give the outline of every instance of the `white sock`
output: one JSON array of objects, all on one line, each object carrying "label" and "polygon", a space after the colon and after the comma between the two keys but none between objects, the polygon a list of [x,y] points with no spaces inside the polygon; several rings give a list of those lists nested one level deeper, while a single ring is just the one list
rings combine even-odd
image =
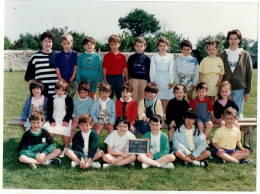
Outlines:
[{"label": "white sock", "polygon": [[46,160],[44,163],[44,165],[49,165],[51,161],[50,160]]},{"label": "white sock", "polygon": [[161,167],[162,165],[163,164],[159,163],[158,162],[157,167]]},{"label": "white sock", "polygon": [[194,160],[193,163],[194,164],[200,166],[201,165],[199,161]]}]

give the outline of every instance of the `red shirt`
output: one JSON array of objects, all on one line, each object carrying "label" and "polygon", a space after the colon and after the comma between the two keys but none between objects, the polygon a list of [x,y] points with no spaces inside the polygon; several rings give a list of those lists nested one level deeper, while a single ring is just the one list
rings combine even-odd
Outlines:
[{"label": "red shirt", "polygon": [[[138,111],[136,102],[132,99],[130,102],[126,102],[126,105],[124,109],[125,111],[124,115],[129,118],[131,126],[132,125],[134,125],[136,118],[137,120],[137,115]],[[119,116],[123,115],[123,111],[122,113],[123,107],[123,103],[119,98],[116,102],[116,119]]]},{"label": "red shirt", "polygon": [[[206,97],[201,101],[200,99],[196,97],[198,103],[202,103],[209,102],[207,103],[208,105],[208,110],[209,112],[213,111],[213,106],[210,100]],[[196,107],[196,102],[194,98],[190,103],[190,107],[194,112]]]},{"label": "red shirt", "polygon": [[125,55],[120,52],[119,51],[116,55],[110,51],[106,54],[105,55],[103,59],[103,63],[102,67],[107,69],[107,75],[119,75],[123,74],[123,69],[126,68],[127,68],[127,64]]}]

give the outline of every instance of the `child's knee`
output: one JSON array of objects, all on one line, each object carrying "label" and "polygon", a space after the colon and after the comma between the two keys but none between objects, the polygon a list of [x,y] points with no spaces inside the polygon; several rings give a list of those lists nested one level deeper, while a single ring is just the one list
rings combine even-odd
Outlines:
[{"label": "child's knee", "polygon": [[19,160],[19,162],[24,163],[26,156],[24,155],[20,155]]},{"label": "child's knee", "polygon": [[135,161],[137,157],[135,156],[137,155],[131,154],[130,157],[131,162]]},{"label": "child's knee", "polygon": [[177,158],[173,155],[175,154],[168,154],[168,159],[171,161],[173,161]]}]

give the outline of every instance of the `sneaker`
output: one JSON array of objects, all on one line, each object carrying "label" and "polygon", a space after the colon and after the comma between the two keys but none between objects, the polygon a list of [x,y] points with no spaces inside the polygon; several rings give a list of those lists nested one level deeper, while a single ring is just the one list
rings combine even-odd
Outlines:
[{"label": "sneaker", "polygon": [[80,164],[74,161],[71,161],[71,167],[74,168],[78,165]]},{"label": "sneaker", "polygon": [[253,161],[250,159],[246,159],[244,160],[243,160],[241,164],[244,165],[248,164],[251,165],[253,164]]},{"label": "sneaker", "polygon": [[206,167],[208,167],[209,164],[207,160],[202,161],[200,162],[201,166]]},{"label": "sneaker", "polygon": [[92,168],[101,168],[101,164],[98,162],[92,162],[91,165]]},{"label": "sneaker", "polygon": [[51,160],[50,159],[50,164],[58,165],[61,164],[61,160],[59,158],[55,158]]},{"label": "sneaker", "polygon": [[189,164],[188,162],[184,161],[182,161],[183,165],[186,166]]},{"label": "sneaker", "polygon": [[135,163],[133,162],[130,163],[131,166],[135,166]]},{"label": "sneaker", "polygon": [[150,167],[150,165],[143,163],[142,164],[142,168],[145,169],[149,167]]},{"label": "sneaker", "polygon": [[223,159],[220,160],[222,160],[222,164],[227,164],[227,161]]},{"label": "sneaker", "polygon": [[211,156],[209,156],[208,159],[211,160],[214,158]]},{"label": "sneaker", "polygon": [[65,157],[65,153],[66,149],[64,149],[60,155],[59,158],[61,158]]},{"label": "sneaker", "polygon": [[163,163],[162,165],[161,163],[161,168],[169,169],[173,169],[174,167],[173,163]]},{"label": "sneaker", "polygon": [[27,164],[34,170],[37,168],[36,164]]},{"label": "sneaker", "polygon": [[113,164],[108,163],[104,163],[103,166],[103,168],[107,168],[113,166]]}]

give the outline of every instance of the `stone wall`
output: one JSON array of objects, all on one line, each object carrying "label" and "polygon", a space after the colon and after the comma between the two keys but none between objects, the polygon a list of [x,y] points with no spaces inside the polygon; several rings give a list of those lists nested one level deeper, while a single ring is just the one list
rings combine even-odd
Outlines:
[{"label": "stone wall", "polygon": [[[27,50],[5,50],[4,53],[4,70],[7,71],[11,71],[26,70],[30,57],[37,51]],[[133,54],[134,53],[124,53],[127,59],[128,59],[129,56]],[[100,55],[103,59],[104,54],[106,54],[106,52],[99,52]],[[150,57],[155,54],[153,53],[146,53]],[[181,54],[178,53],[176,54],[174,54],[174,58],[175,58]]]}]

